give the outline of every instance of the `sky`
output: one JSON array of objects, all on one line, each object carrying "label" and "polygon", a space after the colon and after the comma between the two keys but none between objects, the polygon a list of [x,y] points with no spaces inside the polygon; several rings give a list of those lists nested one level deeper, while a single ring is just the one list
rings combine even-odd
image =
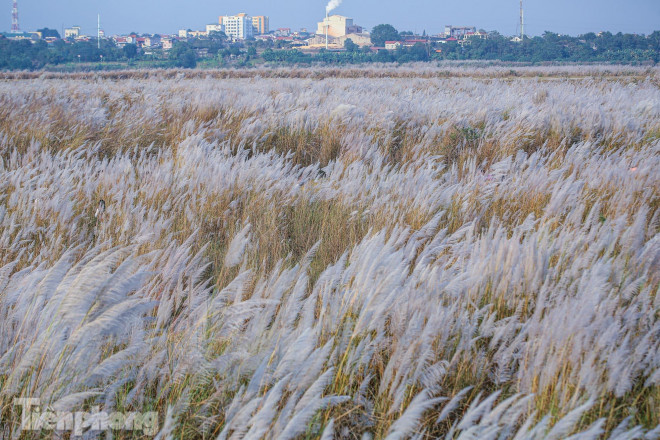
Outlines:
[{"label": "sky", "polygon": [[[85,34],[96,35],[97,13],[101,13],[101,26],[108,35],[133,32],[144,33],[174,33],[179,29],[204,30],[206,24],[217,23],[218,15],[232,15],[243,11],[251,15],[266,15],[270,17],[270,29],[289,27],[295,31],[303,27],[315,32],[317,22],[324,17],[326,0],[288,0],[276,2],[271,0],[115,0],[111,1],[89,0],[18,0],[20,30],[29,31],[44,27],[54,28],[61,32],[63,27],[80,25]],[[389,23],[401,31],[425,32],[430,35],[442,32],[445,25],[472,26],[490,31],[495,30],[505,35],[513,35],[519,32],[519,0],[345,0],[332,12],[353,18],[355,23],[369,30],[379,23]],[[590,32],[604,31],[647,34],[660,29],[660,0],[524,0],[525,34],[540,35],[545,31],[574,35]],[[5,20],[0,21],[0,30],[9,30],[11,25],[11,1],[3,0],[6,9]]]}]

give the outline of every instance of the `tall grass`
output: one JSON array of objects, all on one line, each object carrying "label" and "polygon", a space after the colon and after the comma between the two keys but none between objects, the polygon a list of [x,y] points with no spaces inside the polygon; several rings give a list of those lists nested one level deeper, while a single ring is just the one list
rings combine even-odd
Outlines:
[{"label": "tall grass", "polygon": [[[657,69],[601,67],[519,68],[519,78],[497,66],[484,69],[451,66],[420,70],[377,66],[367,69],[281,71],[186,73],[174,71],[56,75],[0,81],[0,420],[11,435],[37,438],[50,432],[20,432],[20,412],[12,403],[15,397],[38,397],[60,410],[101,406],[124,411],[159,411],[162,438],[462,438],[658,438],[660,434],[660,238],[659,232],[660,104]],[[100,198],[107,204],[103,217],[94,216]],[[136,433],[115,431],[114,438],[129,438]]]}]

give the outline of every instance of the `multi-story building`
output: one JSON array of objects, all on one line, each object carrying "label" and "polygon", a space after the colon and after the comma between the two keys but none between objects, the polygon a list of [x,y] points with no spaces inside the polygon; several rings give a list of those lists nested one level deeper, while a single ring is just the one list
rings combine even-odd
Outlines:
[{"label": "multi-story building", "polygon": [[64,29],[64,38],[75,38],[79,36],[80,36],[80,26],[72,26],[74,27]]},{"label": "multi-story building", "polygon": [[[265,16],[250,16],[245,13],[240,13],[234,16],[219,16],[219,25],[223,26],[223,30],[228,36],[232,36],[233,38],[242,39],[249,38],[250,36],[267,34],[269,31],[269,17]],[[244,22],[246,19],[250,21],[252,29],[251,32],[246,29],[246,34],[244,37],[232,35],[235,34],[239,34],[240,30],[244,23],[239,23],[239,21]],[[228,23],[230,28],[232,28],[232,34],[227,31]]]},{"label": "multi-story building", "polygon": [[362,33],[362,27],[353,24],[353,18],[350,18],[338,15],[333,15],[323,19],[323,21],[318,23],[316,34],[325,36],[327,28],[327,35],[333,37],[341,37],[347,34],[358,34]]},{"label": "multi-story building", "polygon": [[223,26],[225,34],[229,37],[235,39],[246,39],[251,37],[254,35],[252,21],[251,17],[244,13],[241,13],[234,16],[219,16],[219,24]]},{"label": "multi-story building", "polygon": [[122,48],[128,44],[130,43],[127,40],[128,37],[116,36],[117,37],[113,37],[113,39],[117,47]]},{"label": "multi-story building", "polygon": [[223,25],[221,24],[207,24],[206,27],[206,31],[207,35],[209,35],[213,32],[224,32]]},{"label": "multi-story building", "polygon": [[462,26],[458,27],[450,25],[446,25],[444,33],[446,37],[451,37],[459,39],[464,37],[468,33],[476,33],[476,27],[472,26]]},{"label": "multi-story building", "polygon": [[269,33],[269,18],[266,16],[253,16],[252,21],[253,33],[256,35],[263,35]]},{"label": "multi-story building", "polygon": [[144,42],[144,46],[147,47],[156,47],[160,45],[161,43],[161,37],[158,35],[154,35],[146,37],[145,36]]}]

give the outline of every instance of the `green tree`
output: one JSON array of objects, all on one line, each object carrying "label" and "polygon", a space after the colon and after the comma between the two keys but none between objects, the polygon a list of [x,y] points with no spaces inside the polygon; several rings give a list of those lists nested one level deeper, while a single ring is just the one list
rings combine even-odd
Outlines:
[{"label": "green tree", "polygon": [[428,51],[426,45],[421,43],[417,43],[411,48],[410,53],[412,57],[415,61],[427,61],[429,57]]},{"label": "green tree", "polygon": [[131,59],[135,58],[137,55],[137,46],[134,44],[126,44],[123,48],[123,53],[126,58],[130,60]]},{"label": "green tree", "polygon": [[357,51],[359,48],[359,46],[352,41],[353,40],[349,38],[345,40],[344,44],[344,48],[345,48],[347,52],[352,52],[350,53]]},{"label": "green tree", "polygon": [[223,42],[227,40],[227,37],[225,33],[221,31],[211,31],[209,34],[209,39],[218,41]]},{"label": "green tree", "polygon": [[197,56],[194,50],[190,44],[185,42],[177,42],[174,46],[170,51],[169,56],[175,66],[187,68],[192,68],[196,67],[197,63]]},{"label": "green tree", "polygon": [[380,49],[374,56],[374,61],[379,62],[389,62],[393,61],[393,59],[388,50]]},{"label": "green tree", "polygon": [[197,64],[197,58],[196,53],[192,50],[187,50],[178,58],[177,62],[180,67],[189,68],[195,68]]},{"label": "green tree", "polygon": [[398,32],[392,25],[388,24],[379,24],[372,29],[371,36],[371,42],[376,46],[381,47],[385,45],[385,41],[392,41],[399,40],[400,36]]}]

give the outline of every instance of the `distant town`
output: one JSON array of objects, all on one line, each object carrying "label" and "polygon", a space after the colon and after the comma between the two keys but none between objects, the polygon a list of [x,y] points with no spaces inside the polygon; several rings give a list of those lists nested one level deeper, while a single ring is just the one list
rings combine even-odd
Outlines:
[{"label": "distant town", "polygon": [[[77,25],[57,30],[46,28],[26,32],[20,31],[16,12],[11,32],[0,33],[0,69],[38,69],[46,66],[69,65],[73,68],[82,63],[111,63],[118,68],[127,65],[166,67],[196,67],[198,63],[210,67],[235,66],[252,66],[264,62],[287,63],[348,63],[478,59],[533,62],[554,61],[582,61],[633,63],[656,63],[660,61],[660,32],[649,35],[612,34],[608,32],[591,33],[574,37],[547,32],[541,37],[528,37],[523,33],[522,13],[519,35],[506,36],[471,25],[447,25],[438,32],[428,34],[399,31],[389,24],[378,25],[368,32],[350,17],[334,14],[322,18],[314,29],[270,28],[269,16],[243,13],[222,16],[202,29],[181,29],[175,34],[146,34],[106,35],[98,18],[96,35],[87,35]],[[12,45],[8,42],[31,42],[35,47]]]},{"label": "distant town", "polygon": [[[87,35],[83,33],[80,26],[73,26],[62,29],[62,34],[54,30],[42,30],[23,32],[17,30],[0,33],[4,38],[15,40],[45,41],[51,44],[62,38],[66,43],[81,42],[93,42],[99,40],[109,40],[119,47],[134,43],[140,51],[148,52],[156,49],[171,50],[176,42],[210,38],[221,38],[231,42],[244,42],[249,40],[276,43],[292,48],[313,52],[320,49],[337,50],[344,50],[347,40],[360,47],[369,47],[373,50],[395,50],[400,46],[412,46],[418,43],[438,43],[455,42],[460,45],[469,44],[472,38],[487,38],[488,34],[483,30],[479,30],[474,26],[445,26],[444,31],[434,35],[415,35],[411,32],[400,33],[403,38],[386,42],[380,47],[372,42],[370,34],[361,26],[355,24],[352,18],[339,15],[331,15],[318,22],[316,32],[311,32],[304,28],[297,30],[286,28],[269,29],[269,16],[239,13],[232,16],[219,16],[217,23],[207,24],[203,30],[181,29],[175,34],[132,34],[106,36],[104,30],[99,27],[96,35]],[[522,36],[514,36],[511,41],[520,41]]]}]

